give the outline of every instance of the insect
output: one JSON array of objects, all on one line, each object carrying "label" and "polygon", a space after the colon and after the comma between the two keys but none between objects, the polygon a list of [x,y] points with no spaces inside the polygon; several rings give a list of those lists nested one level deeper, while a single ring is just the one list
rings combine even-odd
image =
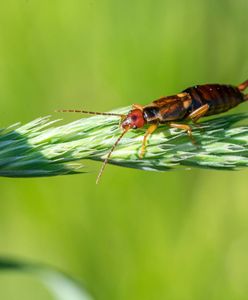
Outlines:
[{"label": "insect", "polygon": [[157,128],[161,124],[165,124],[171,127],[185,130],[193,142],[192,131],[190,125],[176,122],[178,121],[191,121],[195,123],[202,117],[218,114],[227,111],[243,102],[248,100],[248,94],[243,93],[248,86],[248,79],[246,81],[237,86],[217,84],[213,84],[197,85],[186,89],[175,95],[163,97],[154,101],[150,104],[144,106],[139,104],[132,105],[132,108],[127,115],[113,113],[95,112],[80,110],[59,110],[59,112],[73,112],[100,115],[108,115],[117,116],[121,118],[122,133],[113,145],[105,159],[96,180],[97,184],[112,153],[123,136],[131,129],[143,128],[145,125],[149,125],[144,136],[139,157],[142,158],[145,154],[147,141],[149,137]]}]

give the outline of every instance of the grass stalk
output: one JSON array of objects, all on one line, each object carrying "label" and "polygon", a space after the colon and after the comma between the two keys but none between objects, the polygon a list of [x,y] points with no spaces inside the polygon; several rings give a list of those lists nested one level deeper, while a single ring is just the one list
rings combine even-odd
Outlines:
[{"label": "grass stalk", "polygon": [[[81,163],[86,159],[101,161],[105,158],[113,144],[121,133],[118,116],[96,116],[77,120],[64,125],[60,125],[61,120],[51,120],[51,117],[43,117],[30,122],[24,125],[16,125],[0,130],[0,176],[15,177],[31,177],[73,174],[88,171]],[[200,123],[200,128],[192,125],[194,138],[198,145],[193,145],[185,132],[165,126],[160,126],[156,132],[150,138],[147,147],[147,151],[143,159],[138,158],[145,129],[131,130],[124,136],[111,156],[109,163],[125,167],[147,170],[164,171],[181,167],[187,168],[194,167],[213,169],[233,170],[248,166],[248,126],[238,124],[248,118],[248,114],[234,114],[230,115],[223,115]],[[121,113],[126,113],[129,108],[125,108],[114,112]]]}]

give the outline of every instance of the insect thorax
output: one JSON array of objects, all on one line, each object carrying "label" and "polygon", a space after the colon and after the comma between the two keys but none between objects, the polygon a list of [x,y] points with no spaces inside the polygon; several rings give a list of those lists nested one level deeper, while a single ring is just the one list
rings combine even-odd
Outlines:
[{"label": "insect thorax", "polygon": [[153,121],[158,120],[159,110],[159,108],[155,106],[148,106],[143,109],[143,112],[144,118],[148,123]]}]

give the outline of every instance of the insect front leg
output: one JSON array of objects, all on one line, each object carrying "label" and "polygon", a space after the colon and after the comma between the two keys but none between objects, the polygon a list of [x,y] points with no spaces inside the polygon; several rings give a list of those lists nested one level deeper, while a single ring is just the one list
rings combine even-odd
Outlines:
[{"label": "insect front leg", "polygon": [[120,128],[121,126],[121,125],[126,117],[126,115],[122,115],[120,118],[119,125]]},{"label": "insect front leg", "polygon": [[157,129],[158,125],[158,123],[154,123],[150,125],[147,130],[144,136],[141,149],[139,156],[139,157],[141,160],[144,156],[146,149],[147,139],[148,141],[149,136]]},{"label": "insect front leg", "polygon": [[133,104],[132,107],[132,109],[138,109],[142,111],[143,111],[144,106],[139,104]]}]

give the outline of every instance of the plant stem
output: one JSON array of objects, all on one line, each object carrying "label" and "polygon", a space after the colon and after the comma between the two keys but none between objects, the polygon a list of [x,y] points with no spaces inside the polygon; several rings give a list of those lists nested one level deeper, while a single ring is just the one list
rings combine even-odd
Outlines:
[{"label": "plant stem", "polygon": [[[96,117],[85,118],[63,125],[58,126],[59,120],[50,121],[50,117],[39,118],[22,126],[15,125],[0,131],[0,176],[17,177],[30,177],[64,175],[77,173],[84,170],[81,161],[85,159],[96,160],[104,160],[111,147],[122,132],[119,125],[119,118],[114,116],[94,116]],[[192,126],[194,138],[198,145],[193,145],[185,132],[177,129],[171,129],[166,126],[160,126],[149,140],[144,158],[139,160],[139,153],[145,129],[131,130],[124,136],[110,157],[109,163],[121,166],[146,170],[165,171],[179,166],[190,167],[197,167],[213,169],[235,169],[248,166],[248,126],[235,124],[248,118],[248,114],[234,114],[219,117],[200,123],[200,127]],[[126,108],[115,111],[119,113],[125,113],[129,110]]]}]

